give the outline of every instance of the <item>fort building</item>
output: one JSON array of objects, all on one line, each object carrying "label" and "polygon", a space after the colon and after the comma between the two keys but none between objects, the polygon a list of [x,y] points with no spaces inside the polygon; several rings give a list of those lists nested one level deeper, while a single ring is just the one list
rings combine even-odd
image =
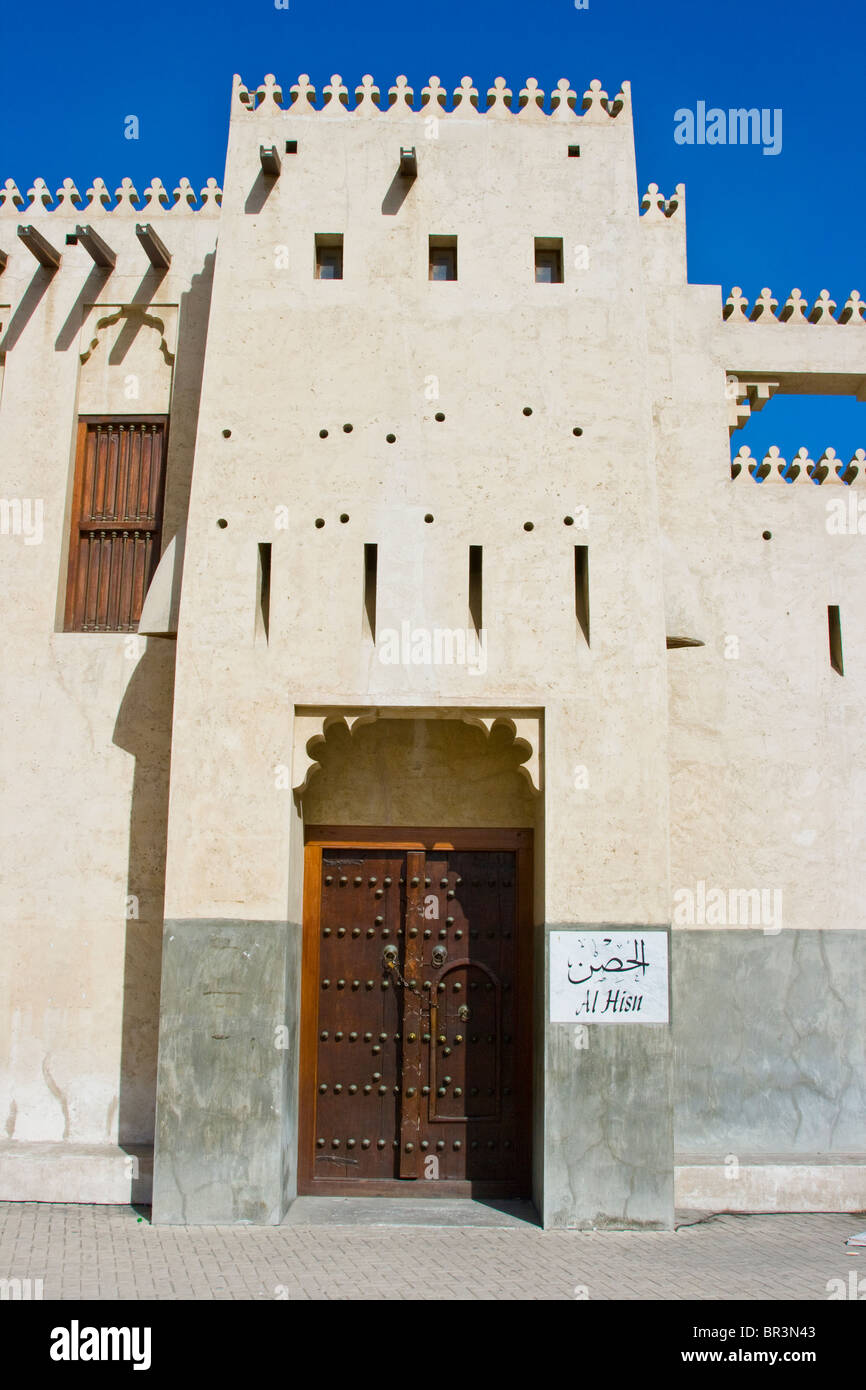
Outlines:
[{"label": "fort building", "polygon": [[0,430],[4,657],[0,1200],[150,1201],[158,1223],[278,1223],[296,1194],[531,1197],[545,1226],[671,1228],[674,1210],[857,1210],[866,1206],[866,922],[860,880],[866,759],[865,460],[780,447],[754,459],[735,436],[750,414],[788,393],[866,398],[866,328],[861,297],[758,296],[687,282],[685,189],[637,188],[630,91],[580,87],[407,85],[279,83],[270,75],[258,89],[234,80],[225,175],[202,188],[33,186],[0,190]]}]

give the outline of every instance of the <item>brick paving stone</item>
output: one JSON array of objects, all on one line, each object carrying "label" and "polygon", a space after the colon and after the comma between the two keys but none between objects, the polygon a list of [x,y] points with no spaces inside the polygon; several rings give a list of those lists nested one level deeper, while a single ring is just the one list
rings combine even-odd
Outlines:
[{"label": "brick paving stone", "polygon": [[582,1300],[584,1288],[589,1299],[825,1300],[829,1279],[846,1278],[851,1267],[866,1275],[866,1259],[856,1264],[846,1253],[844,1239],[862,1227],[863,1216],[836,1214],[727,1215],[683,1222],[674,1233],[545,1231],[522,1225],[433,1227],[314,1224],[264,1228],[240,1227],[155,1228],[130,1208],[30,1203],[0,1205],[0,1278],[42,1278],[48,1298],[272,1300],[284,1289],[290,1300]]}]

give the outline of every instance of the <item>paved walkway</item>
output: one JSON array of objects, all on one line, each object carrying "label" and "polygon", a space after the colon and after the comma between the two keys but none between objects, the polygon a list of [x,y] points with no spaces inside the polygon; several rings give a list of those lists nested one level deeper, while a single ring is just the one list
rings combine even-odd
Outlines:
[{"label": "paved walkway", "polygon": [[30,1203],[0,1204],[0,1279],[42,1279],[44,1299],[237,1299],[244,1300],[305,1299],[542,1300],[673,1299],[828,1300],[828,1281],[841,1280],[848,1289],[854,1271],[866,1294],[866,1251],[858,1258],[846,1253],[845,1239],[864,1228],[864,1216],[832,1214],[689,1217],[672,1233],[586,1233],[538,1230],[517,1206],[502,1213],[478,1203],[375,1203],[372,1211],[350,1201],[342,1208],[321,1199],[301,1199],[281,1227],[151,1227],[148,1216],[131,1208]]}]

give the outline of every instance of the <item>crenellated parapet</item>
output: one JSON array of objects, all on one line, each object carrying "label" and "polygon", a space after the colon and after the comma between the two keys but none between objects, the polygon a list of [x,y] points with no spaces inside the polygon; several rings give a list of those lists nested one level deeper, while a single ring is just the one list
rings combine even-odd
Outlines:
[{"label": "crenellated parapet", "polygon": [[640,205],[642,219],[646,222],[659,222],[668,221],[679,214],[678,221],[685,217],[685,185],[681,183],[677,184],[675,194],[667,200],[660,192],[657,184],[651,183],[641,199]]},{"label": "crenellated parapet", "polygon": [[631,105],[630,83],[623,82],[617,95],[610,99],[599,79],[593,79],[581,98],[563,77],[548,97],[533,77],[517,92],[511,90],[502,76],[483,95],[468,76],[463,78],[459,86],[449,93],[436,75],[416,94],[404,75],[387,89],[380,88],[368,73],[354,89],[352,105],[349,92],[340,75],[334,75],[323,88],[317,105],[317,92],[308,75],[303,73],[292,86],[284,87],[269,73],[257,88],[247,87],[238,74],[233,79],[232,110],[271,116],[275,112],[302,115],[377,117],[414,115],[465,118],[480,117],[546,121],[583,121],[605,124]]},{"label": "crenellated parapet", "polygon": [[747,446],[742,446],[731,464],[731,479],[749,476],[757,483],[780,482],[788,484],[805,483],[815,486],[839,483],[848,486],[865,481],[866,450],[859,448],[847,463],[838,458],[833,448],[827,447],[818,460],[813,460],[805,447],[801,447],[789,462],[782,456],[778,446],[771,446],[761,460],[755,459]]},{"label": "crenellated parapet", "polygon": [[838,305],[824,288],[811,306],[798,288],[794,288],[779,310],[779,302],[768,287],[763,289],[750,310],[749,302],[739,286],[734,286],[724,305],[723,318],[728,323],[792,324],[835,325],[863,324],[865,306],[857,290],[852,290],[837,316],[835,312]]},{"label": "crenellated parapet", "polygon": [[222,200],[222,190],[214,178],[210,178],[197,195],[188,178],[182,178],[171,196],[159,178],[154,178],[140,195],[130,178],[124,178],[112,196],[102,178],[95,178],[83,197],[71,178],[66,179],[53,196],[44,180],[37,177],[25,197],[11,178],[0,189],[0,214],[19,218],[25,214],[36,215],[45,213],[88,218],[103,213],[140,217],[157,214],[218,213]]}]

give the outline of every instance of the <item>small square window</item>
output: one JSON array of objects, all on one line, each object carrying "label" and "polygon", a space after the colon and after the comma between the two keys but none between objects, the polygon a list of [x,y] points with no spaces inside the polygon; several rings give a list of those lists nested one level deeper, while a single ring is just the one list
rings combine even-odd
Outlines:
[{"label": "small square window", "polygon": [[575,158],[580,157],[580,145],[568,145],[568,156],[571,158]]},{"label": "small square window", "polygon": [[343,278],[343,240],[342,235],[321,235],[316,237],[316,278],[321,279],[334,280]]},{"label": "small square window", "polygon": [[563,283],[562,239],[544,238],[535,238],[535,282],[540,283]]},{"label": "small square window", "polygon": [[455,237],[431,237],[429,249],[429,280],[434,281],[457,281],[457,241]]},{"label": "small square window", "polygon": [[298,153],[298,144],[297,140],[286,140],[285,145],[285,153],[293,155]]}]

